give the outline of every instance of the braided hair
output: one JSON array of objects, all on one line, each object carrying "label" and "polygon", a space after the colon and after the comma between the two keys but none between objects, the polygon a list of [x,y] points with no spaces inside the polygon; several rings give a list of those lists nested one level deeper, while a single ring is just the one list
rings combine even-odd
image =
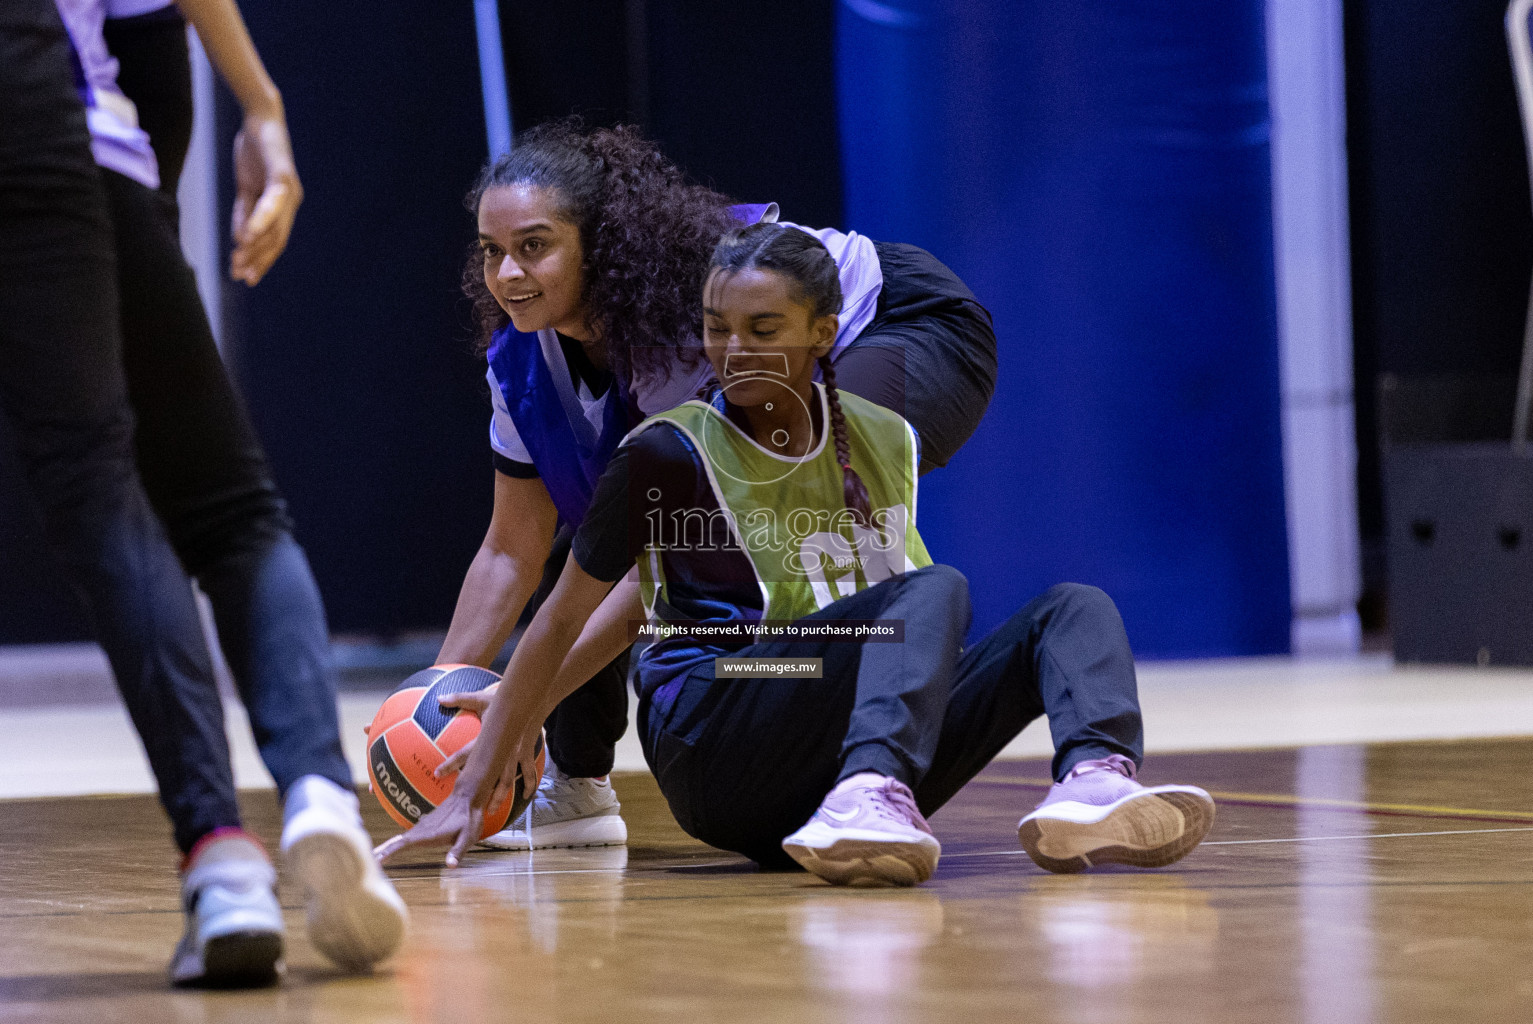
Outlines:
[{"label": "braided hair", "polygon": [[[810,306],[813,318],[839,314],[842,302],[838,268],[823,243],[806,232],[778,224],[759,223],[725,235],[714,250],[709,269],[731,274],[748,269],[770,270],[783,275],[795,285],[798,300]],[[844,503],[859,526],[871,526],[871,503],[865,483],[851,466],[849,439],[831,358],[828,353],[817,360],[826,392],[836,459],[842,471]]]},{"label": "braided hair", "polygon": [[[581,294],[587,323],[605,347],[609,367],[624,380],[667,375],[677,364],[688,367],[702,364],[701,315],[697,300],[707,268],[707,257],[722,234],[738,223],[730,214],[728,197],[686,180],[681,170],[630,126],[585,130],[575,118],[541,124],[517,136],[513,150],[486,166],[464,201],[475,214],[486,190],[524,183],[553,190],[563,216],[578,228],[584,259]],[[510,320],[483,282],[483,257],[476,244],[470,249],[461,284],[474,305],[478,351],[487,350],[493,334]]]}]

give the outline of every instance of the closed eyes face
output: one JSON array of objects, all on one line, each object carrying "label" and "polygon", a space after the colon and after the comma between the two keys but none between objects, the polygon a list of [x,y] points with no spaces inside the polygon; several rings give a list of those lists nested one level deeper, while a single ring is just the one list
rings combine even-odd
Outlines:
[{"label": "closed eyes face", "polygon": [[759,405],[780,394],[783,386],[807,396],[816,358],[828,352],[835,337],[837,319],[834,315],[815,317],[811,306],[802,300],[794,281],[777,271],[753,268],[736,271],[712,271],[704,288],[704,318],[705,350],[730,402],[741,407]]},{"label": "closed eyes face", "polygon": [[583,253],[577,226],[563,217],[558,195],[553,189],[522,183],[488,189],[481,198],[478,211],[479,246],[483,255],[484,283],[518,331],[531,333],[548,327],[582,341],[591,340],[583,309]]}]

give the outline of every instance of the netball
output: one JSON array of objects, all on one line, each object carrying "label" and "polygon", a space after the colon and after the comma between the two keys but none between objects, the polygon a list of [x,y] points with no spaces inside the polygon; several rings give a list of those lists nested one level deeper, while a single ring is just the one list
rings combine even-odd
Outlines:
[{"label": "netball", "polygon": [[[442,763],[477,737],[481,725],[477,715],[441,706],[438,699],[443,694],[475,692],[497,683],[500,677],[490,670],[466,665],[439,665],[413,674],[403,681],[378,710],[369,729],[367,775],[369,788],[393,820],[407,829],[451,793],[457,772],[438,778],[435,773]],[[485,813],[483,836],[493,835],[523,811],[535,786],[519,780],[516,792]],[[536,762],[541,776],[546,757],[540,737]]]}]

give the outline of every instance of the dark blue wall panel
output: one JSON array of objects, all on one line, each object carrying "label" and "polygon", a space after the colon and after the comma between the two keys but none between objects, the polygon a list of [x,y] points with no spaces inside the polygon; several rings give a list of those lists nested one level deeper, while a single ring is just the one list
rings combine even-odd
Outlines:
[{"label": "dark blue wall panel", "polygon": [[923,244],[952,266],[996,315],[1002,375],[987,421],[951,466],[923,480],[920,523],[934,557],[960,567],[971,579],[978,629],[989,628],[1048,584],[1067,579],[1100,585],[1118,600],[1137,651],[1153,657],[1284,652],[1289,638],[1289,601],[1281,455],[1263,10],[1255,0],[1106,4],[1059,0],[996,4],[978,0],[842,0],[839,12],[839,73],[847,222],[872,237]]}]

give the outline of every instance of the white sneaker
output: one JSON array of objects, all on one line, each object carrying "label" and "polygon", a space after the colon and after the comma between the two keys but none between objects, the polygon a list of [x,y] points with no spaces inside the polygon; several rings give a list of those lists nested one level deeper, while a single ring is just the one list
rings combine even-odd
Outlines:
[{"label": "white sneaker", "polygon": [[834,884],[867,886],[888,885],[913,886],[932,877],[942,848],[918,809],[909,787],[892,778],[866,773],[848,778],[836,786],[805,825],[782,841],[783,849],[805,869]]},{"label": "white sneaker", "polygon": [[501,850],[517,850],[626,845],[628,828],[620,815],[620,804],[608,778],[573,778],[560,771],[550,758],[533,800],[526,810],[505,829],[484,839],[483,846]]},{"label": "white sneaker", "polygon": [[307,775],[291,786],[286,798],[281,846],[286,868],[301,882],[304,891],[310,940],[324,955],[343,967],[357,971],[366,970],[395,952],[402,942],[408,921],[406,906],[372,854],[373,844],[362,826],[356,795],[319,775]]},{"label": "white sneaker", "polygon": [[1215,805],[1209,794],[1199,787],[1180,785],[1143,786],[1136,781],[1137,770],[1131,759],[1115,754],[1106,758],[1079,762],[1063,780],[1053,785],[1042,803],[1019,821],[1019,840],[1034,862],[1053,873],[1076,873],[1096,865],[1111,863],[1142,867],[1161,867],[1174,863],[1197,846],[1209,831],[1215,816]]},{"label": "white sneaker", "polygon": [[261,844],[245,832],[231,829],[212,832],[194,847],[183,868],[182,896],[187,928],[174,953],[169,969],[171,982],[177,986],[249,987],[273,984],[280,969],[283,943],[283,918],[275,893],[276,874]]}]

